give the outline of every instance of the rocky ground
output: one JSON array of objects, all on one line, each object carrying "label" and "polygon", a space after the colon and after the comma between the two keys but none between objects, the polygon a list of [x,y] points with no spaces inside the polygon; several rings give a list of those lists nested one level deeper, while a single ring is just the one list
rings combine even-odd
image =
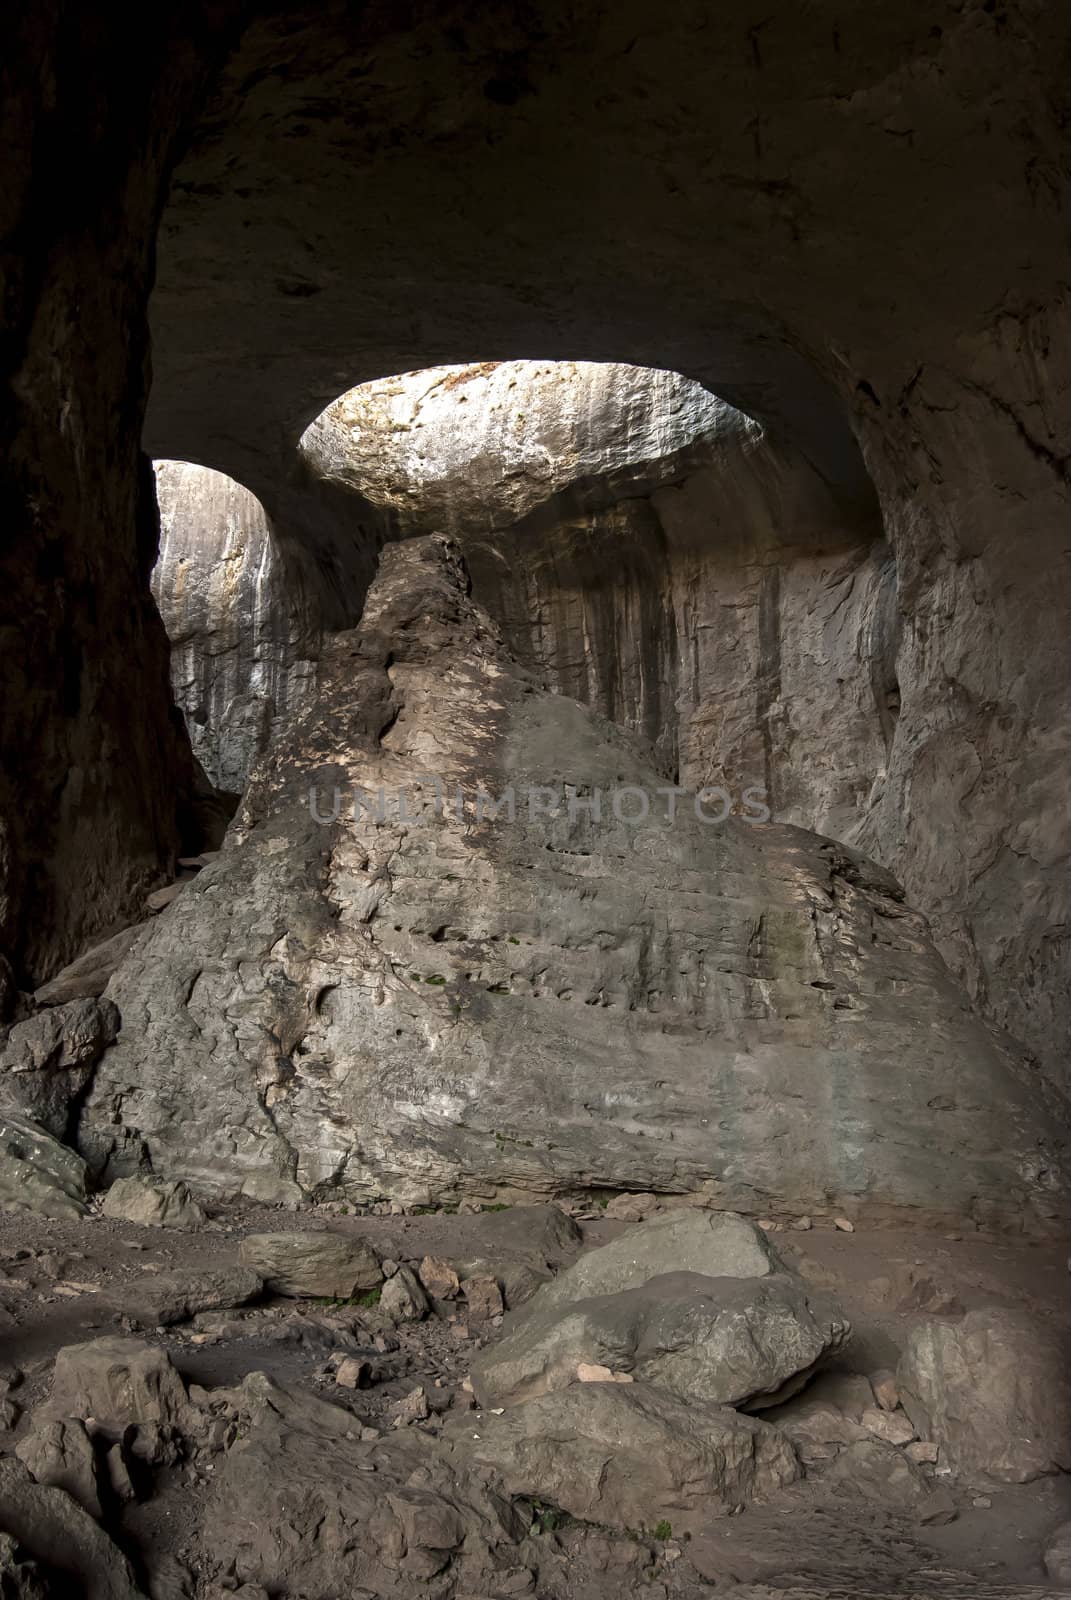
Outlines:
[{"label": "rocky ground", "polygon": [[1065,1251],[995,1236],[794,1226],[765,1231],[742,1219],[627,1197],[587,1211],[549,1206],[462,1213],[360,1214],[324,1207],[300,1213],[251,1205],[199,1207],[177,1187],[133,1180],[75,1219],[6,1212],[0,1226],[0,1530],[0,1593],[24,1598],[63,1594],[181,1596],[425,1596],[448,1600],[602,1600],[633,1593],[684,1600],[703,1595],[1048,1595],[1071,1587],[1071,1559],[1056,1532],[1071,1516],[1064,1338],[1071,1324]]}]

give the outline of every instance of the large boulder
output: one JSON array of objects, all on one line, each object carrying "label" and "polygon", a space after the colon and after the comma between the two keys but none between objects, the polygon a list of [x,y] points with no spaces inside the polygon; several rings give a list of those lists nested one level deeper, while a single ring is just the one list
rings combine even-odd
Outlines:
[{"label": "large boulder", "polygon": [[146,1147],[156,1173],[189,1181],[200,1192],[294,1203],[306,1198],[536,1199],[585,1187],[696,1193],[746,1213],[841,1211],[954,1218],[965,1214],[1046,1228],[1067,1199],[1062,1166],[1034,1080],[1000,1055],[888,875],[848,849],[789,826],[759,826],[677,794],[636,741],[566,697],[543,692],[513,661],[489,618],[474,604],[456,545],[439,535],[387,545],[358,630],[336,634],[319,671],[317,694],[256,770],[223,852],[137,942],[108,987],[123,1015],[123,1034],[99,1065],[79,1122],[80,1147],[109,1178],[135,1171]]},{"label": "large boulder", "polygon": [[61,1144],[32,1119],[0,1110],[0,1211],[25,1211],[50,1218],[67,1219],[83,1217],[86,1210],[86,1165],[76,1152]]},{"label": "large boulder", "polygon": [[100,1464],[84,1422],[75,1416],[64,1419],[40,1422],[30,1428],[16,1446],[15,1452],[39,1484],[62,1488],[91,1515],[99,1519],[101,1515],[100,1483]]},{"label": "large boulder", "polygon": [[324,1230],[248,1235],[241,1243],[240,1256],[243,1263],[252,1268],[263,1278],[266,1288],[276,1294],[295,1297],[321,1297],[351,1299],[378,1288],[383,1279],[378,1256],[364,1240]]},{"label": "large boulder", "polygon": [[897,1373],[902,1405],[921,1436],[940,1444],[942,1462],[966,1474],[1012,1483],[1028,1482],[1043,1474],[1071,1469],[1071,1353],[1067,1339],[1025,1312],[989,1306],[968,1313],[958,1322],[926,1321],[912,1328]]},{"label": "large boulder", "polygon": [[539,1291],[536,1304],[540,1310],[639,1287],[654,1277],[670,1273],[694,1273],[714,1278],[755,1279],[784,1269],[765,1232],[747,1218],[731,1213],[677,1208],[634,1226],[607,1245],[586,1253]]},{"label": "large boulder", "polygon": [[186,1229],[196,1228],[205,1221],[204,1212],[193,1198],[187,1185],[180,1180],[156,1180],[139,1176],[116,1179],[105,1196],[101,1209],[103,1215],[114,1220],[122,1220],[144,1226]]},{"label": "large boulder", "polygon": [[541,1499],[579,1518],[634,1529],[669,1521],[674,1531],[684,1531],[712,1515],[728,1514],[777,1491],[800,1475],[792,1445],[777,1430],[727,1408],[681,1400],[643,1384],[588,1383],[551,1393],[499,1414],[477,1413],[467,1448],[474,1458],[498,1470],[512,1493]]},{"label": "large boulder", "polygon": [[264,1287],[262,1276],[250,1266],[236,1263],[212,1268],[181,1268],[132,1280],[112,1289],[111,1297],[118,1310],[131,1322],[142,1327],[166,1326],[184,1321],[198,1313],[242,1306],[259,1297]]},{"label": "large boulder", "polygon": [[68,1129],[73,1104],[85,1090],[97,1060],[118,1034],[120,1018],[114,1003],[86,998],[44,1009],[12,1027],[0,1049],[0,1105],[32,1118],[56,1138],[63,1138]]},{"label": "large boulder", "polygon": [[528,1528],[492,1475],[424,1433],[406,1429],[376,1442],[360,1442],[352,1413],[254,1372],[228,1398],[241,1435],[218,1466],[203,1531],[205,1569],[231,1571],[241,1583],[260,1584],[271,1593],[300,1594],[314,1600],[360,1594],[417,1594],[437,1575],[436,1594],[454,1594],[446,1574],[457,1580],[457,1593],[490,1594],[510,1575],[510,1549]]},{"label": "large boulder", "polygon": [[38,1572],[29,1575],[42,1586],[35,1595],[31,1588],[27,1593],[46,1600],[139,1600],[140,1595],[129,1562],[95,1520],[65,1490],[36,1483],[22,1462],[10,1456],[0,1458],[0,1534],[14,1538]]},{"label": "large boulder", "polygon": [[71,1418],[84,1420],[92,1418],[97,1430],[117,1440],[128,1426],[150,1424],[181,1429],[190,1421],[190,1406],[183,1381],[164,1350],[140,1340],[118,1336],[107,1336],[82,1344],[61,1348],[56,1358],[50,1396],[34,1413],[35,1426]]},{"label": "large boulder", "polygon": [[543,1292],[517,1317],[509,1334],[479,1357],[471,1373],[477,1397],[487,1406],[514,1405],[574,1383],[580,1364],[596,1365],[627,1374],[685,1400],[757,1408],[778,1403],[803,1384],[820,1361],[844,1345],[851,1325],[831,1307],[821,1305],[799,1280],[784,1274],[755,1280],[715,1279],[684,1272],[656,1276],[640,1287],[563,1306],[542,1306]]}]

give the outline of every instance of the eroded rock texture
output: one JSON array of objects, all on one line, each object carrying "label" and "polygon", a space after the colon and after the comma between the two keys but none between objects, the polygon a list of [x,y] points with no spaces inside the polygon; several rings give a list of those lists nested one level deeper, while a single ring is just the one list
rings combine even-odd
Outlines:
[{"label": "eroded rock texture", "polygon": [[[803,454],[845,505],[857,506],[868,468],[897,565],[895,672],[880,682],[885,711],[900,711],[890,738],[872,713],[858,753],[842,735],[819,788],[782,797],[785,818],[857,818],[862,848],[891,868],[930,917],[941,949],[996,1021],[1024,1039],[1062,1079],[1071,1011],[1067,942],[1071,916],[1064,781],[1071,654],[1065,555],[1068,512],[1067,25],[1056,4],[909,3],[846,17],[812,16],[785,0],[718,12],[691,2],[654,14],[642,0],[582,12],[554,2],[532,13],[491,6],[458,22],[291,4],[249,27],[192,142],[163,225],[157,298],[153,449],[218,465],[250,485],[276,515],[291,470],[278,451],[350,385],[443,362],[532,357],[628,362],[683,372],[761,421],[773,445]],[[734,763],[741,738],[800,750],[841,692],[850,703],[874,648],[867,596],[878,576],[848,564],[819,578],[780,654],[769,648],[756,708],[704,733],[707,756]],[[353,556],[347,528],[307,529],[336,588]],[[746,613],[775,608],[765,556],[740,577]],[[700,600],[694,635],[713,658],[724,609]],[[644,622],[626,560],[618,563],[626,639]],[[823,687],[813,709],[798,690],[808,656]]]},{"label": "eroded rock texture", "polygon": [[[1066,841],[1040,773],[1054,773],[1059,736],[997,709],[1016,679],[995,667],[989,705],[971,713],[972,733],[950,731],[969,703],[960,686],[978,658],[994,658],[990,610],[959,605],[940,620],[910,615],[897,563],[872,499],[835,495],[798,451],[774,444],[758,424],[679,377],[610,364],[508,362],[419,373],[358,388],[331,406],[303,436],[302,454],[326,485],[352,491],[355,517],[377,506],[390,533],[451,529],[462,543],[478,595],[503,626],[511,645],[547,682],[651,740],[667,770],[691,788],[721,784],[735,797],[759,788],[774,817],[854,842],[908,880],[914,901],[933,916],[941,952],[1001,1025],[1044,1049],[1050,1073],[1062,1079],[1060,894]],[[1013,743],[1023,753],[1012,823],[986,752],[1004,769]]]},{"label": "eroded rock texture", "polygon": [[[212,1193],[295,1200],[304,1195],[533,1197],[585,1186],[697,1192],[744,1212],[853,1206],[881,1216],[902,1209],[1036,1226],[1063,1204],[1061,1170],[1033,1084],[976,1021],[890,877],[842,847],[796,829],[701,821],[686,797],[672,822],[636,827],[613,809],[632,813],[637,790],[654,796],[664,780],[635,741],[564,696],[545,693],[512,659],[488,615],[472,601],[457,546],[437,536],[388,546],[359,630],[337,636],[322,665],[318,696],[255,775],[228,847],[141,936],[107,990],[123,1015],[122,1037],[101,1063],[80,1124],[82,1147],[98,1170],[122,1175],[148,1155],[156,1171]],[[497,800],[512,786],[517,815],[474,816],[480,786]],[[340,788],[338,819],[314,821],[307,792],[316,783],[321,817]],[[371,799],[355,819],[350,801],[358,785]]]},{"label": "eroded rock texture", "polygon": [[265,513],[253,495],[222,474],[184,462],[155,462],[161,529],[160,549],[153,575],[153,592],[171,644],[171,680],[176,702],[182,710],[194,753],[211,782],[222,791],[241,793],[255,759],[266,750],[276,729],[306,693],[313,667],[306,654],[296,596],[290,596]]}]

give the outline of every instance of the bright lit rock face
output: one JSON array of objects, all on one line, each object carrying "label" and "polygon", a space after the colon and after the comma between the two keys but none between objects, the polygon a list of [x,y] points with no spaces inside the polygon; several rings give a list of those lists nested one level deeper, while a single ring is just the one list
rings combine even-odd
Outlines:
[{"label": "bright lit rock face", "polygon": [[176,701],[183,713],[195,756],[215,787],[240,794],[254,761],[267,749],[276,731],[308,691],[315,666],[305,657],[295,608],[289,596],[263,508],[251,494],[225,475],[189,463],[164,461],[154,464],[162,533],[152,590],[171,643],[171,681]]},{"label": "bright lit rock face", "polygon": [[[257,770],[224,850],[142,935],[108,987],[124,1018],[119,1043],[104,1055],[80,1122],[80,1146],[98,1172],[126,1174],[148,1158],[159,1175],[190,1180],[199,1190],[295,1202],[302,1198],[521,1199],[603,1187],[690,1193],[757,1215],[850,1208],[865,1216],[955,1217],[1042,1229],[1065,1207],[1065,1178],[1035,1081],[978,1023],[889,875],[839,845],[791,827],[702,822],[685,796],[670,823],[663,776],[637,741],[564,695],[545,692],[513,658],[488,614],[473,601],[457,544],[436,535],[387,547],[359,629],[335,636],[322,662],[317,694]],[[517,813],[475,815],[480,786],[497,802],[512,789]],[[352,813],[354,789],[386,798]],[[652,806],[645,826],[623,819],[641,812],[644,793]],[[440,783],[450,804],[435,815]]]},{"label": "bright lit rock face", "polygon": [[301,454],[318,478],[356,489],[373,504],[388,511],[398,532],[441,531],[466,538],[511,525],[567,491],[574,503],[611,503],[631,492],[647,493],[714,455],[727,436],[758,443],[762,429],[699,385],[676,374],[611,363],[507,361],[438,368],[388,378],[350,390],[318,417],[301,438]]}]

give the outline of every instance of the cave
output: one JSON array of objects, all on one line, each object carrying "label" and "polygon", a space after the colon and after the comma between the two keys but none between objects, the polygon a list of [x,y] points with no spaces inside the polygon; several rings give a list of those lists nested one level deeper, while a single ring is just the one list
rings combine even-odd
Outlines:
[{"label": "cave", "polygon": [[1071,1586],[1071,1079],[1071,881],[1065,795],[1071,696],[1066,239],[1071,28],[1050,0],[956,0],[879,12],[789,7],[401,7],[198,2],[125,20],[122,52],[103,8],[49,8],[9,23],[4,79],[0,860],[0,1591],[23,1600],[86,1596],[605,1600],[622,1593],[1041,1595]]}]

